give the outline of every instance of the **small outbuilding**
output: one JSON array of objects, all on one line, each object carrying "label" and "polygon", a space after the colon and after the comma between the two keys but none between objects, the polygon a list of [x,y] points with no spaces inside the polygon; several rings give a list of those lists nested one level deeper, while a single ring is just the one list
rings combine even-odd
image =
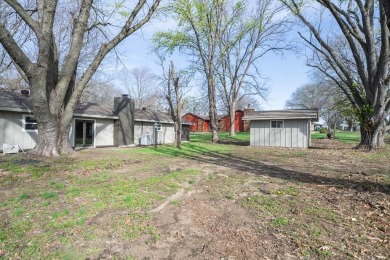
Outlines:
[{"label": "small outbuilding", "polygon": [[310,147],[311,142],[311,130],[310,132],[311,121],[318,121],[318,109],[303,109],[301,110],[285,110],[263,111],[258,111],[249,113],[242,119],[250,121],[250,145],[253,146],[276,147],[302,148]]}]

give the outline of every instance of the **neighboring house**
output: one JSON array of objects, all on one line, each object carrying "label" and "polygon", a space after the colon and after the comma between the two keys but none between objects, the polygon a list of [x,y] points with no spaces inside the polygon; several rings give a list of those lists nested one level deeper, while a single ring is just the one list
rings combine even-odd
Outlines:
[{"label": "neighboring house", "polygon": [[[134,109],[134,102],[125,96],[116,98],[114,104],[115,110],[111,107],[106,106],[94,103],[80,103],[75,110],[69,136],[69,140],[73,147],[93,147],[116,146],[128,146],[141,144],[150,145],[155,143],[162,144],[174,143],[174,125],[172,120],[167,113]],[[31,102],[29,97],[18,93],[3,91],[0,90],[0,151],[2,148],[2,144],[18,144],[24,151],[35,147],[38,136],[37,124],[32,113],[32,109]],[[189,123],[183,123],[182,137],[184,141],[189,139]]]},{"label": "neighboring house", "polygon": [[188,122],[191,122],[192,124],[189,128],[190,132],[206,132],[210,131],[210,120],[208,116],[204,116],[192,113],[188,113],[183,116],[182,115],[182,119]]},{"label": "neighboring house", "polygon": [[[206,132],[210,131],[210,120],[208,116],[204,116],[191,113],[186,113],[182,118],[188,122],[191,122],[192,124],[190,127],[190,132]],[[242,120],[244,116],[247,112],[254,110],[250,108],[243,110],[236,110],[235,115],[235,123],[234,121],[235,132],[249,131],[249,124]],[[218,131],[230,132],[230,117],[227,113],[227,115],[220,115],[217,117],[218,121]]]},{"label": "neighboring house", "polygon": [[311,131],[319,131],[323,126],[324,125],[318,122],[312,122],[312,126]]},{"label": "neighboring house", "polygon": [[280,110],[276,111],[260,111],[248,113],[243,119],[250,121],[250,145],[253,146],[280,147],[303,148],[309,147],[311,143],[311,130],[310,132],[311,121],[318,120],[318,110]]}]

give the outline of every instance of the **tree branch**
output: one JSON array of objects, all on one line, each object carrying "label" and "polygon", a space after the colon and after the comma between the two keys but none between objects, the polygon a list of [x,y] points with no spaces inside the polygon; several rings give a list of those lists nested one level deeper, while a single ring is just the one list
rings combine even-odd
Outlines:
[{"label": "tree branch", "polygon": [[5,28],[4,24],[0,23],[0,42],[9,55],[12,59],[25,73],[28,77],[32,77],[33,68],[33,64],[31,61],[19,46],[16,42],[11,35],[11,33]]},{"label": "tree branch", "polygon": [[17,1],[13,0],[3,0],[8,3],[7,4],[11,6],[26,23],[35,33],[36,35],[40,35],[41,31],[38,23],[34,20],[32,18],[26,11]]},{"label": "tree branch", "polygon": [[74,92],[65,109],[65,114],[72,114],[75,107],[77,101],[80,97],[84,88],[95,72],[102,61],[109,51],[110,51],[116,46],[124,39],[137,30],[148,21],[149,21],[153,14],[157,8],[161,0],[155,0],[152,6],[150,6],[148,11],[144,18],[139,21],[138,23],[133,26],[131,26],[140,11],[145,4],[147,0],[140,0],[136,6],[122,29],[112,40],[107,43],[102,45],[97,54],[92,62],[88,67],[82,76],[76,87]]}]

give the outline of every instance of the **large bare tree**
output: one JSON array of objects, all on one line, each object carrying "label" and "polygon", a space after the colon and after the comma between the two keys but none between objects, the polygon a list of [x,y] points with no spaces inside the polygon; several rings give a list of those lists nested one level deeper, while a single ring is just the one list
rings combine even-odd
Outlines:
[{"label": "large bare tree", "polygon": [[82,95],[80,99],[80,102],[87,102],[96,103],[112,107],[114,103],[114,98],[119,96],[123,93],[120,90],[111,83],[109,81],[100,79],[91,79],[85,88]]},{"label": "large bare tree", "polygon": [[312,83],[308,83],[296,89],[291,95],[290,99],[286,100],[285,107],[289,109],[312,109],[316,108],[320,109],[328,104],[334,95],[336,95],[336,91],[334,85],[328,84],[325,82],[316,82]]},{"label": "large bare tree", "polygon": [[170,113],[175,125],[175,147],[181,147],[182,122],[181,117],[182,117],[182,113],[185,107],[185,101],[182,90],[180,87],[180,81],[179,83],[180,78],[179,74],[175,70],[174,64],[172,61],[169,68],[168,77],[168,81],[167,85],[166,98],[170,108]]},{"label": "large bare tree", "polygon": [[[389,93],[390,79],[390,35],[388,25],[389,18],[386,14],[385,4],[388,8],[386,0],[350,0],[344,1],[334,0],[318,0],[305,3],[297,0],[281,0],[292,12],[309,30],[309,34],[300,33],[301,38],[314,52],[315,61],[308,64],[318,69],[327,77],[335,82],[345,95],[354,108],[359,119],[361,132],[361,142],[359,146],[368,149],[373,149],[383,146],[384,125],[390,112],[390,97]],[[308,9],[312,5],[313,9]],[[320,9],[320,13],[315,12]]]},{"label": "large bare tree", "polygon": [[384,11],[387,17],[387,26],[390,31],[390,1],[386,0],[379,0],[379,2],[382,6],[383,4]]},{"label": "large bare tree", "polygon": [[121,70],[119,77],[125,89],[128,93],[131,98],[135,101],[135,108],[139,109],[146,108],[153,110],[158,110],[160,107],[161,109],[159,99],[160,99],[157,87],[157,83],[155,77],[151,71],[149,67],[142,66],[138,67],[134,67],[130,69],[126,69]]},{"label": "large bare tree", "polygon": [[344,96],[333,82],[320,79],[320,80],[306,84],[298,88],[291,94],[291,98],[286,101],[285,107],[291,109],[318,109],[320,117],[325,121],[329,128],[329,130],[334,132],[341,117],[341,113],[338,105],[341,99],[342,100]]},{"label": "large bare tree", "polygon": [[[235,112],[239,99],[246,95],[256,95],[266,99],[267,89],[261,79],[257,65],[260,59],[269,52],[281,52],[287,48],[286,39],[285,35],[288,29],[287,20],[281,15],[285,8],[278,1],[270,0],[258,0],[253,8],[248,1],[227,1],[222,13],[223,19],[223,28],[225,28],[221,33],[221,38],[218,45],[219,56],[216,64],[219,84],[218,88],[230,116],[230,125],[234,126]],[[231,136],[235,136],[235,129],[231,126],[230,131]]]},{"label": "large bare tree", "polygon": [[218,141],[218,129],[216,99],[216,81],[215,62],[222,29],[222,12],[225,4],[225,0],[180,0],[172,2],[168,8],[169,14],[178,21],[178,29],[173,31],[163,32],[157,33],[154,37],[157,49],[171,51],[178,49],[189,56],[203,74],[207,83],[210,124],[212,135],[212,142],[215,143]]},{"label": "large bare tree", "polygon": [[[32,152],[39,155],[54,156],[72,151],[68,138],[73,112],[87,84],[98,68],[107,54],[126,38],[142,27],[152,16],[161,0],[140,0],[134,3],[123,2],[112,4],[112,11],[104,11],[111,6],[98,1],[84,0],[71,2],[55,0],[46,1],[42,0],[30,1],[4,0],[7,8],[12,13],[17,15],[17,19],[25,25],[26,33],[31,32],[31,40],[23,47],[16,37],[11,34],[13,24],[7,21],[0,21],[0,43],[16,65],[26,77],[30,86],[33,111],[37,121],[39,134],[37,144]],[[87,44],[86,40],[93,31],[100,31],[102,37],[89,42],[94,42],[96,48],[86,48]],[[71,29],[63,31],[59,30],[64,23]],[[83,57],[90,57],[86,60],[81,60]],[[73,4],[72,8],[68,7]]]}]

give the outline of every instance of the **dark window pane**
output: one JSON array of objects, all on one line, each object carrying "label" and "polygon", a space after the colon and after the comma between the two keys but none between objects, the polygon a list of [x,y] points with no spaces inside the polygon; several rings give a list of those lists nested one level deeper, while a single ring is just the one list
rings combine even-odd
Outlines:
[{"label": "dark window pane", "polygon": [[37,122],[35,118],[30,116],[26,116],[25,118],[25,122],[28,123],[36,123]]},{"label": "dark window pane", "polygon": [[271,128],[283,128],[283,121],[271,121]]},{"label": "dark window pane", "polygon": [[36,130],[37,128],[37,124],[26,123],[25,126],[25,130]]}]

